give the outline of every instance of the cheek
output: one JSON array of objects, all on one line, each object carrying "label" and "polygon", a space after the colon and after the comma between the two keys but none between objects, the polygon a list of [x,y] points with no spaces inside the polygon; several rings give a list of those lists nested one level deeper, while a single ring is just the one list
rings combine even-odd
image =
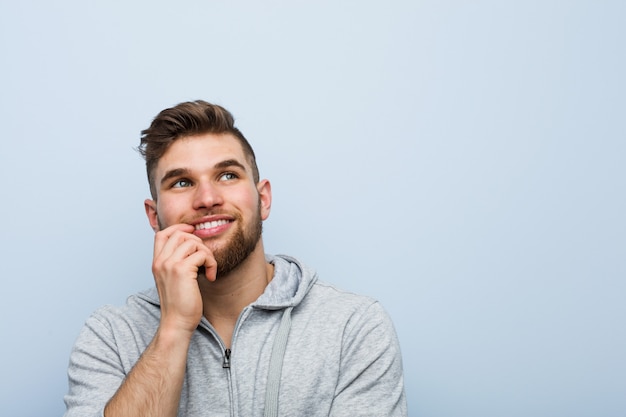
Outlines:
[{"label": "cheek", "polygon": [[233,189],[230,193],[224,195],[224,202],[230,202],[241,207],[241,208],[245,207],[249,208],[257,205],[259,199],[258,192],[255,187],[246,186],[237,189]]},{"label": "cheek", "polygon": [[257,213],[260,209],[262,213],[262,211],[261,202],[259,194],[258,194],[255,189],[254,193],[248,195],[247,194],[245,203],[248,208],[255,213]]},{"label": "cheek", "polygon": [[157,216],[159,224],[162,228],[166,227],[172,224],[175,219],[177,215],[177,205],[174,201],[170,201],[167,199],[160,199],[157,205]]}]

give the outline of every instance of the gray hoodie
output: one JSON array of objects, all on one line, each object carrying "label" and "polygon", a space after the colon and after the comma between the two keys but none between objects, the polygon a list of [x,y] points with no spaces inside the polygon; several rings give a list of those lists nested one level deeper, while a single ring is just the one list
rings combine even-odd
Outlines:
[{"label": "gray hoodie", "polygon": [[[407,416],[407,411],[399,344],[392,323],[380,304],[369,298],[342,291],[318,280],[316,273],[293,258],[282,256],[267,257],[275,265],[275,275],[263,294],[242,311],[235,327],[229,351],[208,321],[203,318],[191,341],[178,413],[179,417],[214,416]],[[119,307],[106,306],[96,311],[86,322],[71,353],[69,368],[69,391],[65,398],[67,409],[64,417],[101,417],[106,403],[114,394],[152,339],[159,325],[160,311],[157,290],[153,288],[129,298],[125,306]]]}]

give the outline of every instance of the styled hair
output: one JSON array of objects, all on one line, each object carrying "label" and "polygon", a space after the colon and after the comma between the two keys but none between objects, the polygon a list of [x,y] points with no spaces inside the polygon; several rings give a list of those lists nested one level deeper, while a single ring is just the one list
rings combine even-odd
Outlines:
[{"label": "styled hair", "polygon": [[202,100],[184,102],[160,112],[154,119],[149,127],[141,132],[141,141],[138,150],[146,162],[146,169],[152,198],[156,201],[157,195],[154,175],[157,163],[173,142],[180,138],[209,133],[218,134],[231,134],[239,141],[244,153],[247,158],[252,170],[254,182],[258,184],[259,174],[255,154],[250,144],[239,130],[234,125],[234,119],[231,113],[222,107]]}]

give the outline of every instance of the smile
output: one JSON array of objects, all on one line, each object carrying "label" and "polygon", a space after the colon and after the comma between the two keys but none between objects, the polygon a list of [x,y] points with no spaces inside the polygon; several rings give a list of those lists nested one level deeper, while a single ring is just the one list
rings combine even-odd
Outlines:
[{"label": "smile", "polygon": [[198,230],[209,229],[224,225],[229,223],[229,221],[227,220],[215,220],[217,221],[212,221],[201,223],[195,225],[195,229]]}]

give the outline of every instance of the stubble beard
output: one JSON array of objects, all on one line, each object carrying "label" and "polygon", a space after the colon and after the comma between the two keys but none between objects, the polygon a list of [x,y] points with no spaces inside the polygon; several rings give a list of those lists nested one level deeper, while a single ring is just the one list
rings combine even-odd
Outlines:
[{"label": "stubble beard", "polygon": [[[261,237],[262,232],[261,205],[259,201],[259,205],[255,215],[248,227],[243,224],[243,220],[240,214],[235,214],[236,229],[233,236],[221,246],[213,249],[210,244],[208,246],[212,253],[217,264],[216,279],[220,279],[226,276],[241,265],[255,249]],[[158,217],[158,224],[160,229],[164,230],[164,225]],[[198,271],[200,275],[204,276],[204,267],[200,266]]]},{"label": "stubble beard", "polygon": [[240,266],[249,256],[255,249],[262,235],[262,220],[258,211],[249,226],[245,228],[242,226],[241,217],[237,216],[236,223],[238,226],[233,236],[223,245],[217,248],[212,249],[213,255],[217,263],[216,279],[220,279],[229,274]]}]

